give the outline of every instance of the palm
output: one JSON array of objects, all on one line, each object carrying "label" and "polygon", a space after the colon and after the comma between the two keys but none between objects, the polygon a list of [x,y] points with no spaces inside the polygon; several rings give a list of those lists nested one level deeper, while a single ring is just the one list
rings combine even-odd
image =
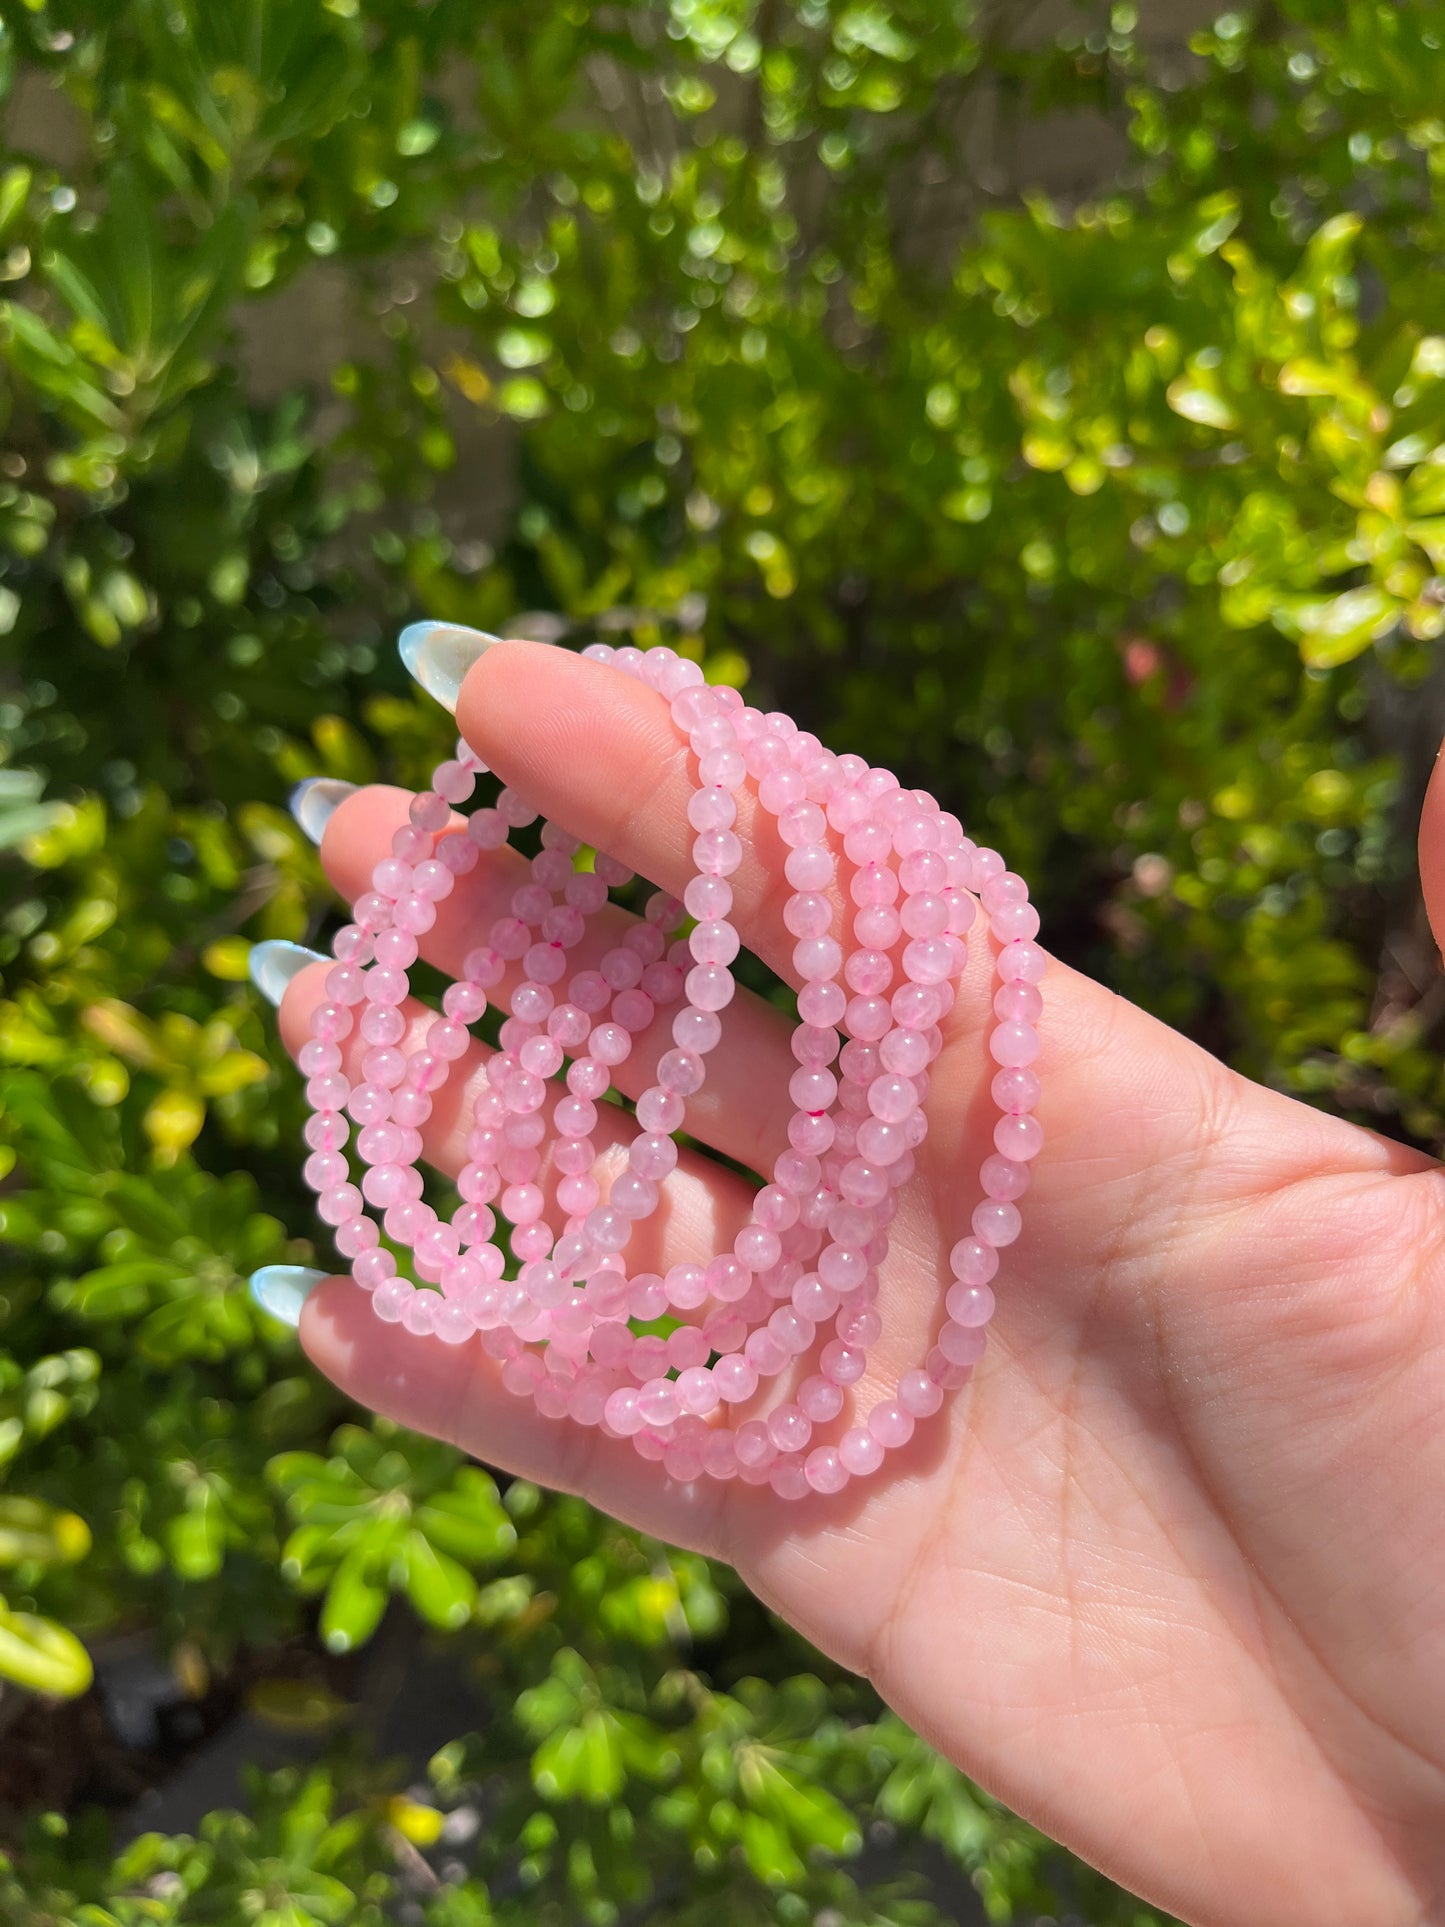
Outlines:
[{"label": "palm", "polygon": [[[1438,1193],[1429,1161],[1241,1080],[1171,1031],[1057,965],[1045,985],[1045,1154],[1027,1202],[1025,1237],[1006,1255],[990,1352],[972,1383],[879,1474],[831,1501],[779,1502],[763,1487],[674,1488],[624,1444],[549,1424],[498,1388],[485,1358],[379,1327],[353,1289],[329,1285],[309,1303],[302,1336],[316,1361],[361,1400],[546,1482],[573,1487],[657,1534],[717,1553],[818,1645],[871,1677],[904,1717],[1012,1805],[1126,1883],[1195,1920],[1419,1921],[1445,1903],[1445,1780],[1442,1495],[1445,1491],[1445,1303],[1436,1272]],[[647,690],[557,652],[521,645],[490,651],[464,688],[459,720],[481,754],[541,808],[672,888],[686,880],[682,774],[665,709]],[[880,1373],[916,1363],[936,1314],[943,1255],[967,1222],[990,1121],[981,1037],[988,987],[982,969],[967,977],[932,1084],[929,1138],[898,1218],[883,1284]],[[786,1124],[787,1026],[762,1004],[740,998],[692,1128],[751,1169],[771,1163]],[[723,1167],[695,1157],[680,1168],[655,1263],[696,1256],[741,1219],[749,1188]],[[324,860],[344,894],[357,893],[406,807],[400,792],[371,791],[348,802],[328,827]],[[429,941],[436,962],[452,968],[512,885],[498,868],[449,901]],[[746,942],[779,963],[780,895],[761,828],[753,867],[735,880]],[[460,1164],[460,1086],[429,1126],[428,1154],[443,1168]],[[292,1046],[303,1042],[320,969],[295,980],[281,1013]],[[654,1055],[627,1068],[638,1089]]]}]

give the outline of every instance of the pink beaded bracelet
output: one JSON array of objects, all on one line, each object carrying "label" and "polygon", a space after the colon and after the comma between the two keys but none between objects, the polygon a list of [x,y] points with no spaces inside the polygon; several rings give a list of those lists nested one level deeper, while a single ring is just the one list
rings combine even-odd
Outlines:
[{"label": "pink beaded bracelet", "polygon": [[[511,789],[457,824],[485,766],[465,742],[439,767],[333,943],[335,961],[300,1057],[308,1103],[306,1179],[378,1318],[455,1345],[479,1335],[510,1393],[532,1397],[541,1413],[625,1438],[676,1481],[736,1477],[791,1499],[871,1474],[969,1374],[983,1352],[999,1250],[1017,1238],[1030,1164],[1042,1148],[1035,1060],[1045,958],[1025,883],[924,793],[715,686],[673,650],[593,647],[584,652],[657,690],[697,759],[689,810],[696,872],[681,901],[660,892],[594,970],[571,967],[588,921],[632,875],[605,853],[578,869],[579,839],[547,822],[527,880],[447,990],[419,1049],[403,1051],[408,977],[440,898],[537,813]],[[735,987],[731,876],[742,862],[735,793],[751,779],[787,850],[785,922],[800,983],[788,1139],[731,1250],[659,1273],[628,1271],[625,1254],[635,1227],[657,1210],[690,1098],[702,1089]],[[1000,1111],[969,1236],[953,1246],[945,1320],[923,1363],[826,1443],[816,1433],[841,1418],[883,1327],[875,1302],[896,1204],[928,1129],[923,1104],[980,901],[996,944],[992,1095]],[[469,1126],[458,1208],[446,1219],[423,1200],[421,1125],[493,994],[505,1016]],[[613,1071],[660,1012],[673,1007],[671,1045],[638,1103],[626,1169],[601,1198],[592,1133]],[[854,947],[832,934],[840,866]],[[790,1371],[800,1381],[770,1410],[761,1385]],[[360,1023],[359,1082],[346,1074],[341,1046]],[[401,1278],[392,1246],[409,1250],[418,1285]],[[364,1176],[351,1182],[348,1115]],[[514,1275],[497,1233],[506,1220]]]}]

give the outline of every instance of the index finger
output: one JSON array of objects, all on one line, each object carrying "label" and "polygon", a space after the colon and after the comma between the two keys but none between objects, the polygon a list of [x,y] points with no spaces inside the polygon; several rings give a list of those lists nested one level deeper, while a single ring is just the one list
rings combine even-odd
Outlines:
[{"label": "index finger", "polygon": [[[666,700],[638,680],[567,650],[523,640],[490,643],[464,678],[456,711],[461,733],[498,775],[546,816],[679,897],[694,873],[687,806],[694,788],[688,743],[673,724]],[[759,806],[751,784],[738,789],[736,831],[745,852],[740,868],[728,879],[735,893],[732,920],[747,932],[748,947],[789,983],[798,983],[792,960],[793,941],[781,918],[792,889],[783,874],[787,852],[773,818]]]}]

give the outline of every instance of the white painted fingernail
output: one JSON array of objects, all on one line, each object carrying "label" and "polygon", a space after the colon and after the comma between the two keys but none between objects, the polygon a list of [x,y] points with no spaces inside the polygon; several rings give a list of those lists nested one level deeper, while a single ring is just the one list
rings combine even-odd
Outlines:
[{"label": "white painted fingernail", "polygon": [[248,958],[248,973],[253,984],[274,1007],[278,1007],[288,984],[302,970],[312,963],[326,960],[323,954],[287,940],[269,940],[253,945]]},{"label": "white painted fingernail", "polygon": [[500,638],[465,626],[439,621],[422,621],[404,628],[398,642],[399,653],[407,670],[422,687],[448,710],[454,712],[462,684],[468,671],[489,647]]},{"label": "white painted fingernail", "polygon": [[295,821],[314,845],[320,846],[326,825],[336,808],[359,787],[342,779],[318,777],[305,780],[296,786],[289,799],[289,807]]},{"label": "white painted fingernail", "polygon": [[302,1309],[307,1298],[315,1287],[327,1274],[317,1269],[297,1266],[271,1265],[258,1270],[249,1278],[249,1291],[257,1305],[281,1322],[293,1328],[299,1325]]}]

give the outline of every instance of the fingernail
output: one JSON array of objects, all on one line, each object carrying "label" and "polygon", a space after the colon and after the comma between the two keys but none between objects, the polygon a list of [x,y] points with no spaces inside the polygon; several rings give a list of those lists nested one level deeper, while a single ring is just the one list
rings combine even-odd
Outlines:
[{"label": "fingernail", "polygon": [[399,653],[407,670],[422,687],[447,709],[454,712],[462,683],[469,669],[498,638],[489,634],[461,625],[438,621],[425,621],[412,624],[402,631],[398,644]]},{"label": "fingernail", "polygon": [[293,1328],[299,1325],[302,1309],[309,1295],[327,1274],[320,1270],[298,1266],[273,1265],[261,1268],[250,1276],[249,1285],[251,1296],[259,1307],[281,1322]]},{"label": "fingernail", "polygon": [[358,786],[341,779],[318,777],[302,781],[291,793],[289,807],[294,819],[312,843],[319,846],[327,823],[336,809]]},{"label": "fingernail", "polygon": [[301,945],[285,940],[269,940],[253,945],[248,958],[248,973],[253,984],[274,1007],[279,1006],[286,987],[294,977],[311,963],[326,960],[322,954]]}]

